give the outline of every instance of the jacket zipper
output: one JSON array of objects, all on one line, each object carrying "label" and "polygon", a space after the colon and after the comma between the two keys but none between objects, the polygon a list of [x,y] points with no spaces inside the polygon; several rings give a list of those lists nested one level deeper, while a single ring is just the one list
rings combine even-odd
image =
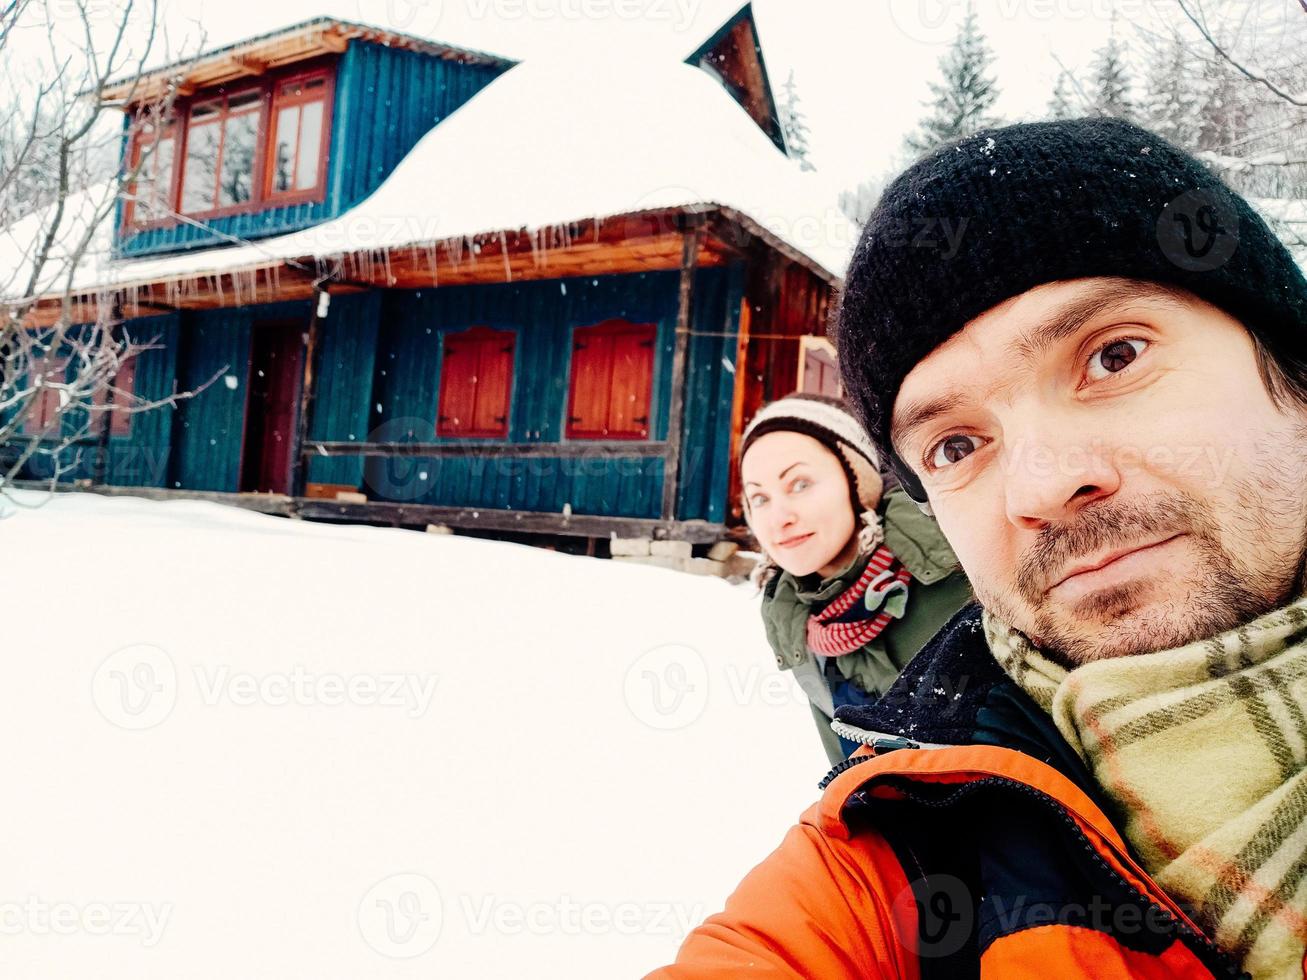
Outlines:
[{"label": "jacket zipper", "polygon": [[[988,784],[1005,786],[1031,796],[1053,811],[1065,824],[1098,867],[1115,882],[1141,897],[1173,924],[1179,934],[1192,940],[1211,955],[1214,961],[1225,968],[1226,975],[1237,980],[1251,980],[1251,975],[1232,964],[1232,956],[1219,948],[1206,936],[1186,924],[1118,874],[1095,849],[1085,833],[1063,806],[1046,793],[1019,781],[1004,777],[992,776],[969,783],[954,793],[954,797],[964,792],[974,792],[973,787]],[[838,774],[860,763],[874,759],[876,755],[866,755],[846,760],[835,767],[823,782],[828,783]],[[936,808],[951,805],[946,801],[925,799],[905,789],[903,794],[917,804]]]}]

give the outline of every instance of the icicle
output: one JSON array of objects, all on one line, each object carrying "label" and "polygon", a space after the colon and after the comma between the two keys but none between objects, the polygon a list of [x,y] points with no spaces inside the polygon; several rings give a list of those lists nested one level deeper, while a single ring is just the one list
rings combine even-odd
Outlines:
[{"label": "icicle", "polygon": [[438,244],[434,242],[427,244],[427,256],[432,279],[433,288],[439,286],[438,275]]},{"label": "icicle", "polygon": [[499,233],[499,238],[503,260],[505,277],[508,282],[512,282],[512,274],[507,241],[505,234],[502,230]]}]

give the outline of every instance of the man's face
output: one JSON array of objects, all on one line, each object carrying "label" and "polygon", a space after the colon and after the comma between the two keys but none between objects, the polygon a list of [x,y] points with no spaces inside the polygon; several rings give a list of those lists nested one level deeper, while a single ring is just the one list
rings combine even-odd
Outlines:
[{"label": "man's face", "polygon": [[1300,586],[1307,532],[1307,414],[1298,404],[1275,404],[1262,381],[1252,338],[1239,322],[1200,299],[1136,281],[1100,278],[1048,283],[994,307],[930,354],[907,375],[894,404],[893,439],[898,454],[921,478],[938,522],[959,557],[980,601],[995,615],[1072,663],[1173,647],[1234,627],[1286,601]]}]

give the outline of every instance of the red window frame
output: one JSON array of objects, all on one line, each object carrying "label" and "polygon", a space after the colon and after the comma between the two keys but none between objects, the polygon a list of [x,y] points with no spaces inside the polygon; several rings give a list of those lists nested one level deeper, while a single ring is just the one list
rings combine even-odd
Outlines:
[{"label": "red window frame", "polygon": [[[275,72],[259,78],[243,79],[178,100],[168,127],[174,141],[174,158],[170,186],[163,206],[170,212],[191,218],[208,219],[260,211],[268,208],[307,203],[318,203],[325,199],[333,119],[336,64],[334,59]],[[220,182],[230,99],[253,91],[260,93],[255,155],[251,173],[251,198],[245,202],[192,211],[182,209],[186,163],[191,137],[191,115],[194,109],[217,100],[224,106],[219,116],[223,129],[215,171],[215,182]],[[275,109],[288,104],[305,104],[321,100],[323,107],[316,183],[312,188],[276,193],[272,191],[273,178],[271,144],[275,136]],[[129,201],[122,224],[123,234],[134,234],[143,229],[177,224],[179,219],[171,215],[162,219],[137,222],[136,208]],[[132,133],[128,157],[134,169],[145,146],[156,136],[140,125]],[[280,95],[285,86],[320,78],[325,81],[321,90],[296,96]]]},{"label": "red window frame", "polygon": [[568,439],[644,440],[649,438],[657,328],[653,323],[638,324],[621,319],[611,319],[591,326],[574,328],[565,435]]},{"label": "red window frame", "polygon": [[108,393],[110,437],[130,437],[133,414],[129,410],[134,400],[137,353],[122,362],[116,375],[111,382],[112,391]]},{"label": "red window frame", "polygon": [[[151,155],[148,165],[157,169],[157,144],[164,140],[171,140],[173,145],[168,184],[161,196],[157,196],[158,206],[168,213],[174,211],[177,198],[180,168],[179,167],[180,127],[175,118],[168,120],[160,125],[146,117],[134,123],[129,156],[129,173],[138,176],[137,171],[147,147],[156,146],[156,152]],[[133,180],[124,206],[123,227],[147,228],[175,222],[175,218],[169,213],[164,217],[137,221],[137,181]]]},{"label": "red window frame", "polygon": [[507,438],[511,413],[517,332],[477,326],[444,335],[435,433],[441,437],[470,438]]},{"label": "red window frame", "polygon": [[[333,73],[324,68],[290,75],[276,80],[270,89],[270,106],[267,119],[267,131],[264,141],[264,155],[265,163],[263,177],[264,196],[267,201],[278,205],[300,203],[320,200],[325,190],[333,95]],[[300,107],[298,126],[303,126],[303,107],[316,102],[322,103],[322,118],[320,129],[315,182],[311,188],[280,191],[274,190],[276,129],[281,110],[293,106]],[[303,86],[320,78],[324,81],[322,89],[311,93],[288,94],[284,90],[297,84]],[[296,143],[296,176],[298,172],[299,139]]]},{"label": "red window frame", "polygon": [[[266,151],[266,86],[250,86],[246,85],[217,95],[195,98],[186,106],[185,125],[185,137],[180,158],[176,211],[191,218],[210,218],[246,211],[259,200],[259,181],[262,159]],[[197,128],[194,122],[194,113],[199,109],[214,105],[218,107],[217,116],[200,124],[202,126],[218,125],[220,132],[214,169],[213,198],[216,206],[190,211],[184,209],[187,186],[187,167],[192,139]],[[224,206],[220,203],[224,161],[227,148],[227,134],[231,119],[256,115],[254,157],[251,164],[250,199]],[[253,108],[243,108],[235,112],[230,109],[230,101],[253,94],[257,96]]]}]

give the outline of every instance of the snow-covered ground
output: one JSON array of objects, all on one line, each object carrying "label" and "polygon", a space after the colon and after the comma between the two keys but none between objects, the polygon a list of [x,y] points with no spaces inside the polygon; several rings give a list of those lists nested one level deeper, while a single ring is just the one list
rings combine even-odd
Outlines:
[{"label": "snow-covered ground", "polygon": [[6,804],[0,810],[0,976],[174,978],[632,978],[672,958],[685,931],[713,910],[814,798],[825,763],[802,696],[773,666],[751,587],[494,542],[383,529],[304,524],[213,505],[62,494],[35,510],[6,505],[0,540],[7,572],[0,714]]}]

